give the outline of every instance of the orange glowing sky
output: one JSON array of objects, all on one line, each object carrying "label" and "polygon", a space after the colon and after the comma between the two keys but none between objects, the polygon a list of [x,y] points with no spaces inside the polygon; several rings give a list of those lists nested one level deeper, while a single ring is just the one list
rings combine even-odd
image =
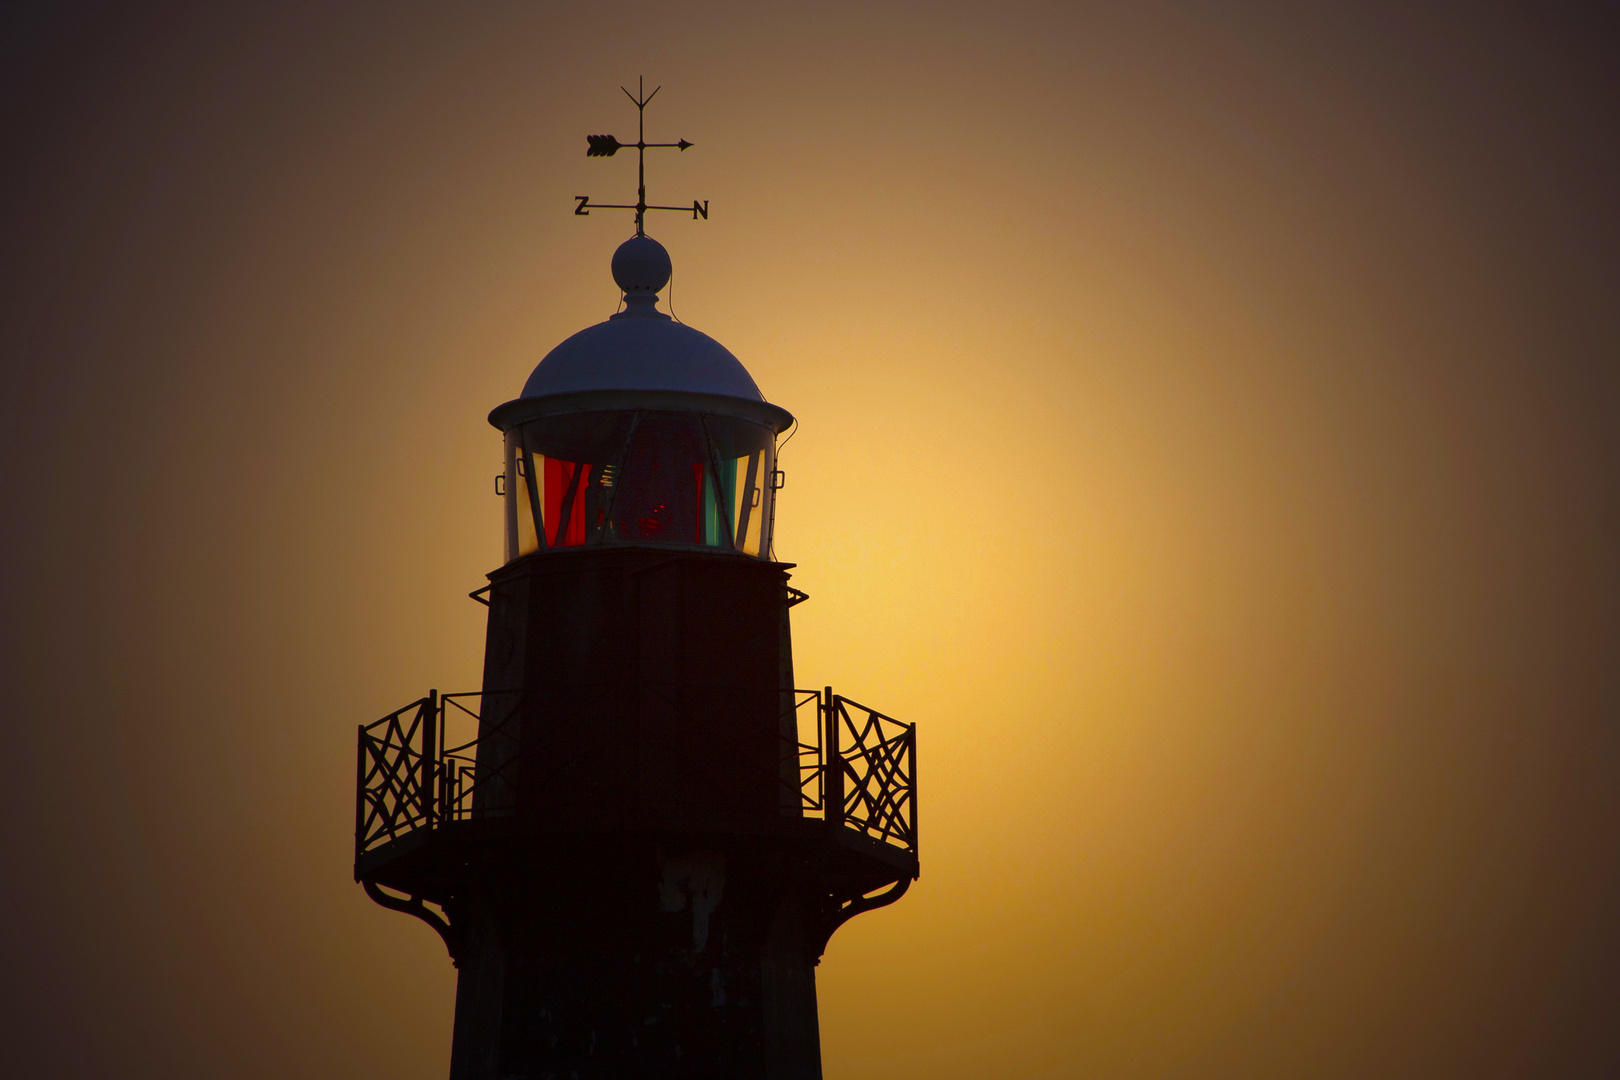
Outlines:
[{"label": "orange glowing sky", "polygon": [[1094,5],[184,5],[19,7],[6,16],[4,394],[6,740],[0,917],[7,929],[0,1073],[21,1077],[438,1077],[447,1070],[454,973],[433,933],[370,903],[350,879],[354,728],[435,687],[476,687],[485,611],[465,598],[499,562],[498,437],[485,421],[552,345],[615,308],[607,257],[630,228],[623,215],[572,216],[572,196],[633,200],[633,164],[584,158],[584,134],[633,130],[620,84],[661,84],[648,134],[697,144],[648,165],[655,201],[711,200],[710,220],[652,219],[673,258],[675,312],[728,346],[802,426],[786,450],[776,549],[813,600],[793,610],[797,673],[920,726],[923,878],[902,902],[841,929],[817,973],[828,1079],[1620,1076],[1620,573],[1620,94],[1614,14],[1150,3]]}]

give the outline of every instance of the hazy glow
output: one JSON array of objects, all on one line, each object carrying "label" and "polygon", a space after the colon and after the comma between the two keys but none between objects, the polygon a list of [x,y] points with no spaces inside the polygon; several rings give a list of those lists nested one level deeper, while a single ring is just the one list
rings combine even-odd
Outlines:
[{"label": "hazy glow", "polygon": [[675,262],[674,311],[730,348],[802,427],[785,449],[775,548],[813,599],[793,612],[798,679],[919,722],[924,876],[902,903],[842,929],[818,972],[828,1078],[1591,1076],[1620,1075],[1620,745],[1615,694],[1620,228],[1612,29],[1517,19],[1135,5],[764,10],[752,4],[625,14],[535,5],[35,16],[7,73],[11,143],[6,394],[8,783],[3,820],[10,986],[0,1073],[19,1076],[443,1076],[454,976],[433,933],[371,904],[350,880],[354,728],[427,690],[476,687],[485,611],[465,598],[502,559],[501,437],[484,422],[554,343],[615,309],[607,260],[629,222],[604,212],[572,217],[573,194],[614,201],[633,190],[633,164],[585,158],[583,135],[633,126],[619,83],[663,83],[648,132],[697,144],[649,166],[654,197],[711,200],[709,221],[654,220]]}]

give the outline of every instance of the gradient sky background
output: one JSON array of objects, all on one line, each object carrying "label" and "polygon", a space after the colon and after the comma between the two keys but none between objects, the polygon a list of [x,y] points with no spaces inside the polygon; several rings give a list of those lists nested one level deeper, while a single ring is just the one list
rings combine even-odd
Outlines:
[{"label": "gradient sky background", "polygon": [[0,761],[0,1074],[19,1077],[443,1077],[455,973],[428,928],[371,904],[351,880],[354,729],[427,690],[476,687],[485,612],[465,597],[499,561],[498,436],[484,421],[554,343],[615,309],[607,257],[630,228],[623,215],[571,216],[573,194],[614,201],[633,192],[633,163],[585,159],[585,133],[634,133],[620,84],[662,84],[649,134],[697,143],[650,166],[658,201],[712,200],[707,223],[668,214],[651,225],[675,259],[675,312],[727,345],[803,427],[786,450],[777,549],[813,600],[794,611],[799,682],[835,688],[920,726],[924,878],[901,903],[840,930],[818,973],[827,1078],[1592,1077],[1620,1075],[1620,42],[1614,6],[1420,10],[1408,5],[737,5],[8,5],[4,35],[3,537],[4,751]]}]

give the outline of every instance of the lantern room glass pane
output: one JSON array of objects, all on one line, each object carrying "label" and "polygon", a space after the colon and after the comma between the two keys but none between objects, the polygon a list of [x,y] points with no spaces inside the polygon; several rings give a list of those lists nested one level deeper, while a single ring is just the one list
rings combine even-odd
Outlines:
[{"label": "lantern room glass pane", "polygon": [[705,425],[719,463],[721,476],[726,478],[723,505],[735,549],[755,557],[765,557],[769,552],[772,512],[770,478],[775,466],[775,435],[763,426],[730,418],[705,416]]},{"label": "lantern room glass pane", "polygon": [[718,528],[717,515],[707,511],[713,498],[706,442],[700,418],[695,415],[674,413],[642,413],[638,418],[625,453],[610,525],[604,539],[609,542],[703,545],[708,542],[712,528]]},{"label": "lantern room glass pane", "polygon": [[515,430],[506,433],[505,492],[507,562],[539,550],[539,538],[527,481],[528,463],[526,455],[522,452],[519,432]]},{"label": "lantern room glass pane", "polygon": [[614,496],[616,471],[635,416],[625,413],[583,413],[552,418],[523,426],[523,439],[531,472],[530,499],[537,510],[536,525],[546,550],[581,546],[595,541],[603,527]]},{"label": "lantern room glass pane", "polygon": [[734,508],[734,532],[737,550],[756,557],[761,554],[762,540],[768,525],[766,500],[772,455],[770,449],[762,449],[751,454],[730,460],[727,471],[732,475],[733,490],[738,493],[731,504]]}]

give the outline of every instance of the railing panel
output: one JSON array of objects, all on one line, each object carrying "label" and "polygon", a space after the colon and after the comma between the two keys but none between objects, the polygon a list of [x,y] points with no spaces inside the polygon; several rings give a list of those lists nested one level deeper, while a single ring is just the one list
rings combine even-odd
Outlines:
[{"label": "railing panel", "polygon": [[792,717],[784,717],[781,726],[783,805],[785,811],[797,816],[820,816],[824,810],[824,801],[820,695],[819,691],[793,690],[792,695]]},{"label": "railing panel", "polygon": [[837,786],[842,824],[916,853],[915,725],[905,724],[845,697],[830,695],[833,722],[829,724],[838,771]]},{"label": "railing panel", "polygon": [[431,696],[412,703],[359,730],[356,855],[412,831],[429,821],[433,801],[423,796],[432,791],[432,760],[426,752],[433,741],[428,731],[437,721]]},{"label": "railing panel", "polygon": [[443,695],[440,716],[444,750],[438,763],[439,800],[441,820],[450,821],[511,815],[515,810],[517,720],[521,712],[522,696],[520,692],[504,691],[490,693],[492,713],[486,716],[483,692],[467,692]]}]

